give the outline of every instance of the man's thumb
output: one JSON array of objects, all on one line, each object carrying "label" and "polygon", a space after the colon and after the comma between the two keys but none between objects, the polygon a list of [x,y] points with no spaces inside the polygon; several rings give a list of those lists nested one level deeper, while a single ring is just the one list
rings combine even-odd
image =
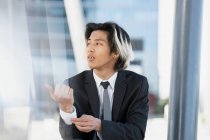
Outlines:
[{"label": "man's thumb", "polygon": [[55,100],[54,94],[54,90],[51,85],[47,84],[45,84],[45,88],[49,91],[48,92],[53,100]]}]

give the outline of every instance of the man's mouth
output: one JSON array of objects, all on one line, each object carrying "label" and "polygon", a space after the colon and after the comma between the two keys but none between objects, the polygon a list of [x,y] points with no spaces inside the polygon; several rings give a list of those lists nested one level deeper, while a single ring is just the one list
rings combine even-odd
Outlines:
[{"label": "man's mouth", "polygon": [[94,56],[90,55],[89,54],[87,58],[89,62],[90,61],[92,61],[96,58]]}]

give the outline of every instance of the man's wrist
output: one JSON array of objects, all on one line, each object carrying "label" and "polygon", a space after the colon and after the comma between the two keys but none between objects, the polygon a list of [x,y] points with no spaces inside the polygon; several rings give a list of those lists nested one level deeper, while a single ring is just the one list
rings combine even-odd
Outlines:
[{"label": "man's wrist", "polygon": [[64,120],[65,124],[70,125],[72,124],[71,119],[72,118],[76,118],[77,117],[76,110],[76,109],[73,105],[73,110],[75,110],[71,113],[65,112],[60,108],[60,115],[63,120]]},{"label": "man's wrist", "polygon": [[100,133],[101,131],[101,120],[97,118],[96,119],[96,126],[95,130]]},{"label": "man's wrist", "polygon": [[73,105],[71,106],[61,106],[60,104],[60,109],[65,112],[68,113],[73,113],[74,109]]}]

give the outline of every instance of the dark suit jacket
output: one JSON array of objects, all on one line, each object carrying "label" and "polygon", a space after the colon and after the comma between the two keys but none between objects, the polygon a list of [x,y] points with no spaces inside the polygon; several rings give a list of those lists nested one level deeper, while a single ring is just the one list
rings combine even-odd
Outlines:
[{"label": "dark suit jacket", "polygon": [[[113,98],[112,117],[112,121],[108,121],[104,120],[101,121],[102,137],[103,140],[142,140],[144,139],[147,121],[148,111],[148,83],[146,78],[133,72],[124,70],[119,70],[117,76]],[[89,71],[85,71],[73,77],[66,80],[65,83],[74,89],[74,101],[78,117],[84,114],[91,115],[95,117],[99,118],[99,109],[100,105],[99,100],[97,89],[95,81],[93,77],[93,71],[91,70]],[[94,131],[87,133],[82,132],[78,131],[74,125],[66,125],[60,117],[60,123],[59,128],[61,136],[65,140],[79,139],[86,140],[91,140],[96,139],[96,132]]]}]

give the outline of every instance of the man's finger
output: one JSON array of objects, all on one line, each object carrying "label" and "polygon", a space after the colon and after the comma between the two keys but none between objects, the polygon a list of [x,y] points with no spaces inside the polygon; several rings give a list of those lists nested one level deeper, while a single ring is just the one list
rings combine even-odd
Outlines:
[{"label": "man's finger", "polygon": [[54,90],[51,85],[47,84],[45,84],[45,88],[47,89],[49,94],[50,94],[51,98],[56,101],[55,97],[54,96]]},{"label": "man's finger", "polygon": [[74,91],[73,88],[70,88],[68,94],[70,98],[74,101],[74,96],[73,95]]},{"label": "man's finger", "polygon": [[84,122],[84,119],[80,118],[72,118],[71,121],[74,122]]},{"label": "man's finger", "polygon": [[69,87],[68,94],[68,95],[72,96],[73,92],[73,88]]},{"label": "man's finger", "polygon": [[70,89],[68,85],[67,87],[66,84],[64,90],[65,95],[63,96],[69,96]]},{"label": "man's finger", "polygon": [[61,94],[59,93],[61,89],[61,84],[56,84],[54,93],[57,94]]},{"label": "man's finger", "polygon": [[78,121],[80,122],[76,122],[73,124],[83,127],[90,126],[90,123],[88,122],[84,122]]},{"label": "man's finger", "polygon": [[81,131],[84,132],[88,132],[92,131],[91,127],[87,126],[83,127],[78,125],[75,126]]}]

